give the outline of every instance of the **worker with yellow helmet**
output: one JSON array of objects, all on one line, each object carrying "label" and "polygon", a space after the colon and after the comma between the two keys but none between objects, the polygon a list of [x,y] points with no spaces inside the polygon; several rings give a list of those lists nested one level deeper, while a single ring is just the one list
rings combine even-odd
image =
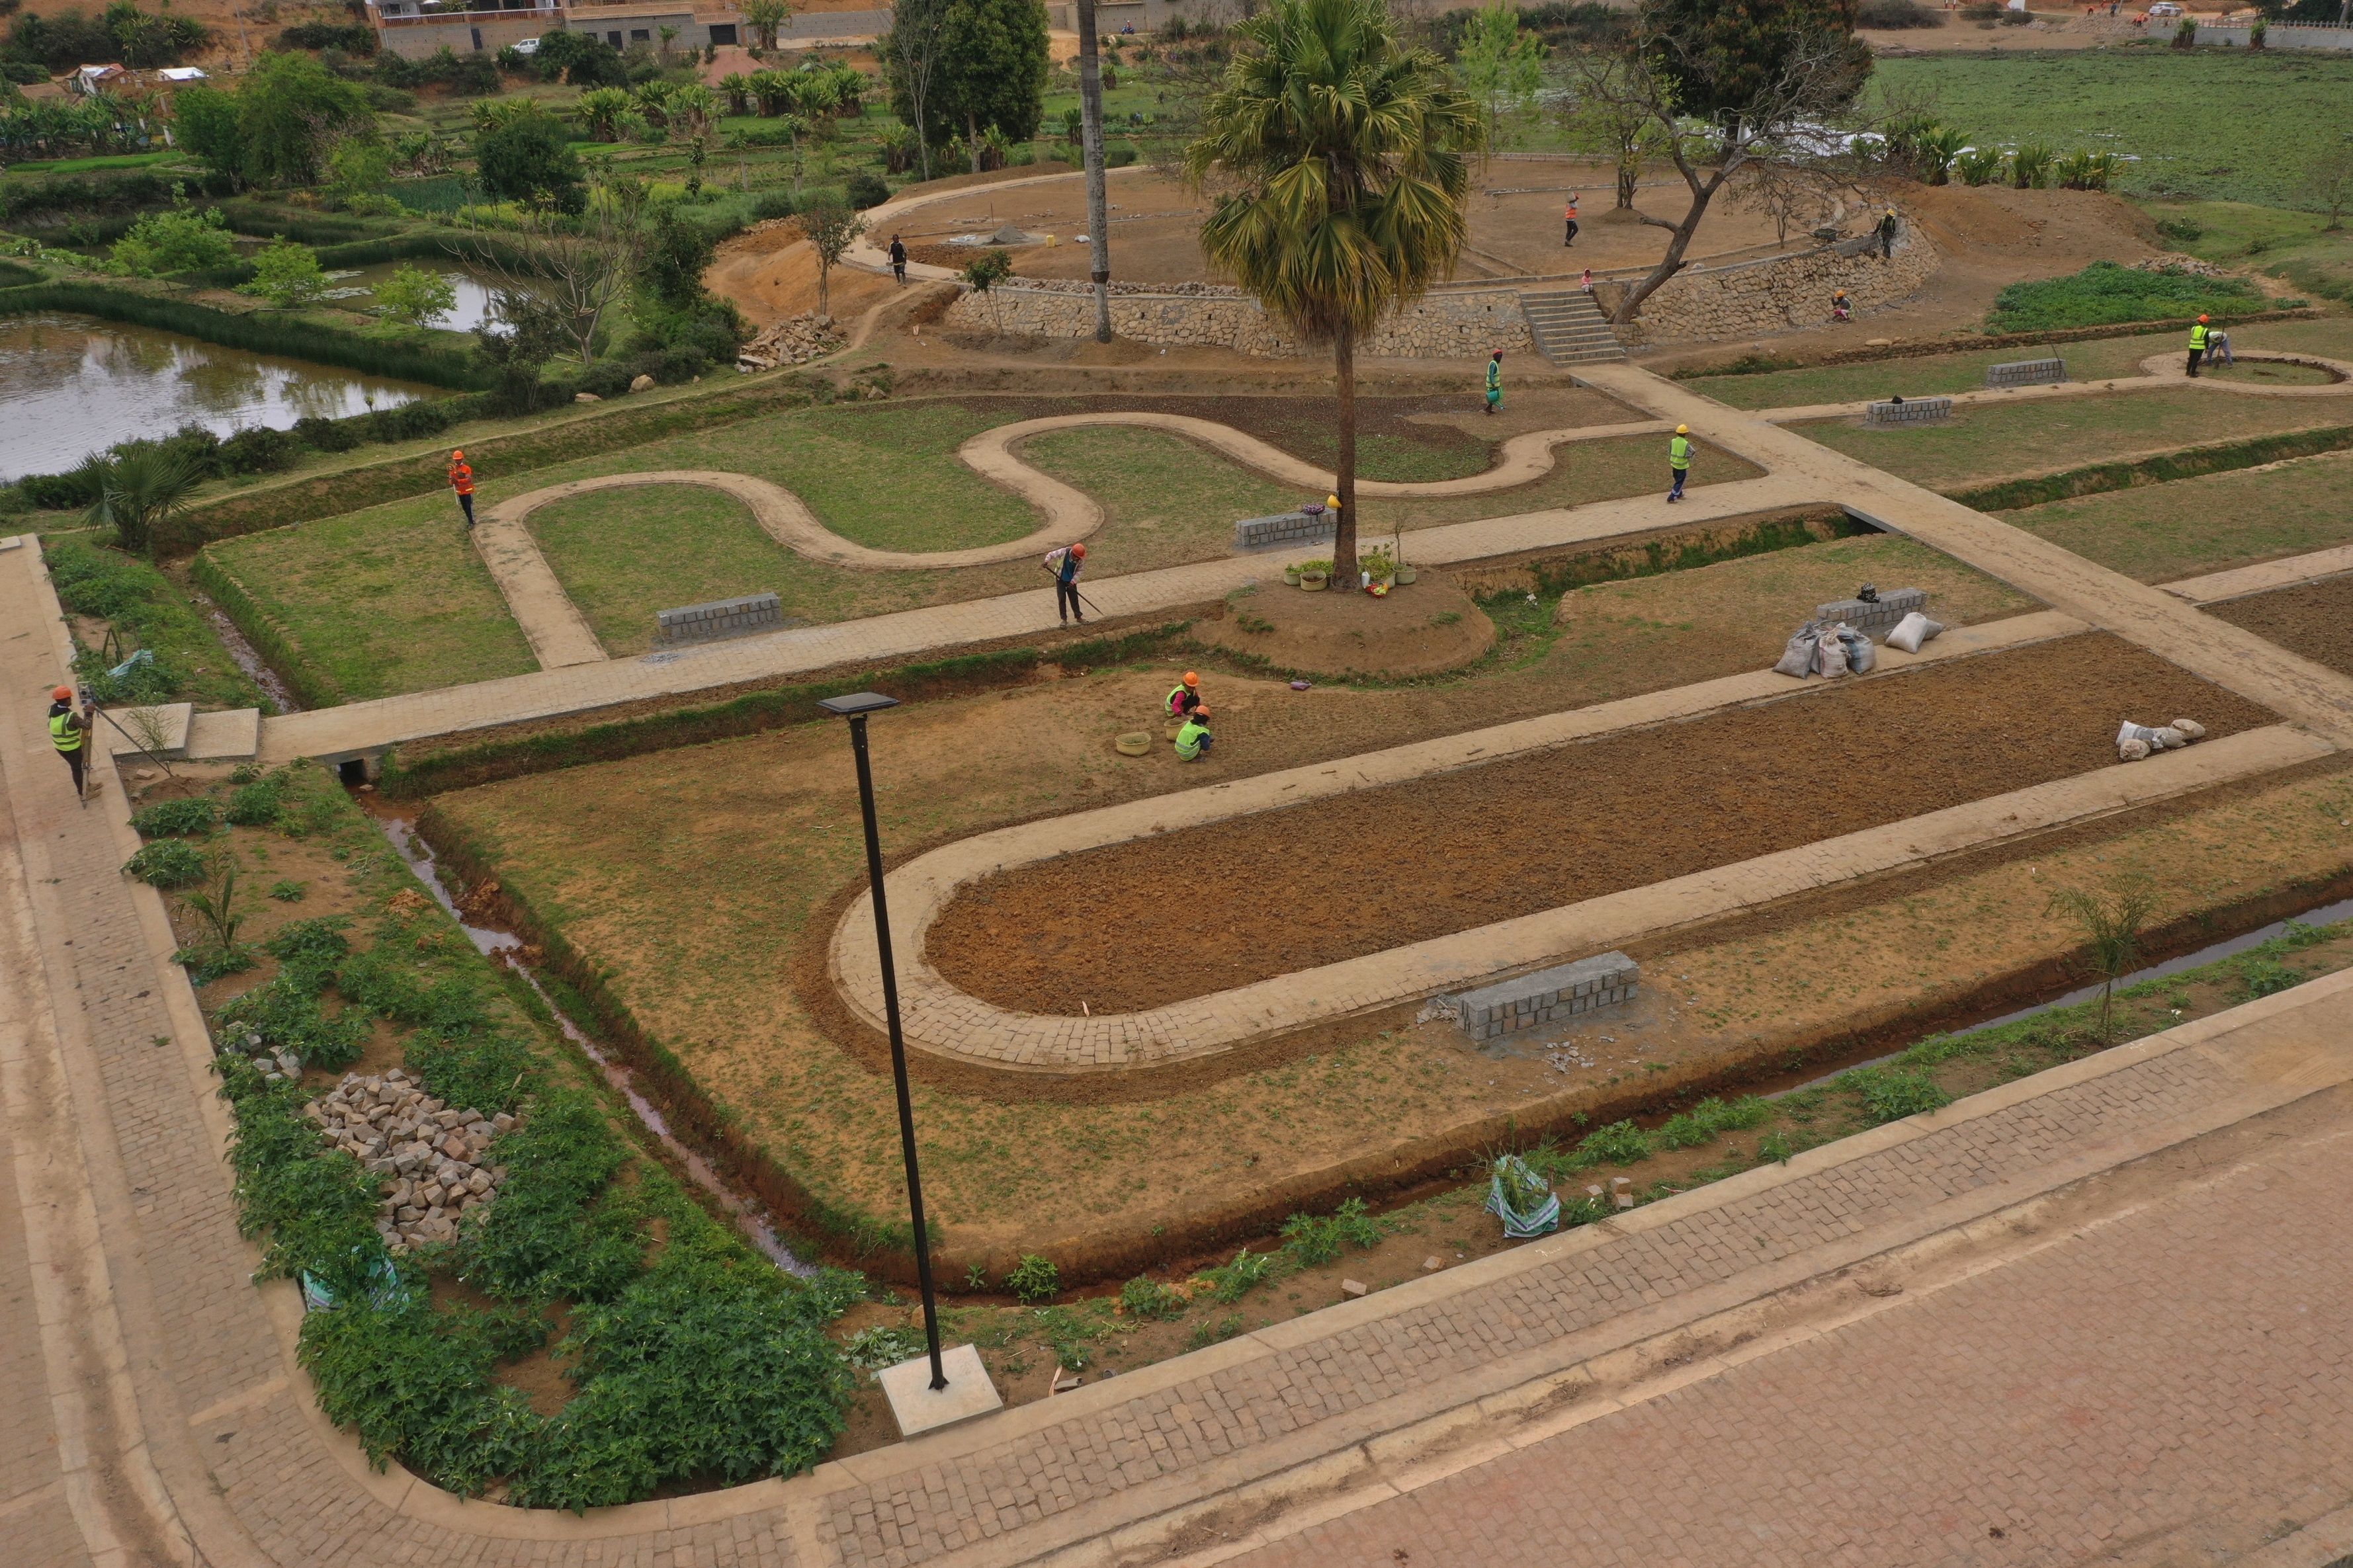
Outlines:
[{"label": "worker with yellow helmet", "polygon": [[1667,500],[1676,502],[1684,499],[1683,492],[1694,449],[1688,424],[1678,424],[1670,442],[1670,460],[1672,486]]}]

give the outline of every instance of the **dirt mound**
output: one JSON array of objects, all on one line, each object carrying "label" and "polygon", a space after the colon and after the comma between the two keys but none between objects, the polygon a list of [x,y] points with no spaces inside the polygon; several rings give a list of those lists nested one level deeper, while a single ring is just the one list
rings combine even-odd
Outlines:
[{"label": "dirt mound", "polygon": [[[735,302],[754,327],[765,328],[817,309],[818,277],[816,256],[791,220],[776,220],[724,243],[704,276],[705,288]],[[828,310],[839,322],[849,322],[900,287],[888,276],[838,266],[832,269],[828,286]]]},{"label": "dirt mound", "polygon": [[1811,692],[1788,700],[1068,856],[977,881],[945,909],[927,937],[928,957],[950,982],[1003,1007],[1050,1014],[1145,1009],[1686,875],[2114,764],[2116,721],[2139,714],[2189,715],[2218,737],[2269,721],[2263,710],[2103,633]]},{"label": "dirt mound", "polygon": [[2122,199],[2105,192],[2014,189],[1992,186],[1909,186],[1896,203],[1926,226],[1949,258],[1956,249],[2009,251],[2081,256],[2083,264],[2095,259],[2135,260],[2153,251],[2158,236],[2151,220]]},{"label": "dirt mound", "polygon": [[1423,573],[1416,583],[1377,598],[1364,593],[1305,592],[1287,587],[1277,576],[1258,592],[1234,596],[1223,619],[1197,623],[1192,631],[1197,640],[1284,672],[1407,678],[1461,668],[1487,653],[1497,638],[1493,625],[1464,591],[1440,573]]}]

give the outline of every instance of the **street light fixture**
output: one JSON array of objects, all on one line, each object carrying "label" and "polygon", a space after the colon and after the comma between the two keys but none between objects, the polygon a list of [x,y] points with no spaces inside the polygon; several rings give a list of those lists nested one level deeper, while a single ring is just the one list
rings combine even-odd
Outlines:
[{"label": "street light fixture", "polygon": [[862,692],[820,700],[818,707],[848,721],[856,761],[887,1023],[931,1373],[928,1387],[935,1393],[948,1388],[949,1381],[944,1369],[906,1060],[884,889],[884,879],[866,726],[869,715],[900,705],[897,700],[879,693]]}]

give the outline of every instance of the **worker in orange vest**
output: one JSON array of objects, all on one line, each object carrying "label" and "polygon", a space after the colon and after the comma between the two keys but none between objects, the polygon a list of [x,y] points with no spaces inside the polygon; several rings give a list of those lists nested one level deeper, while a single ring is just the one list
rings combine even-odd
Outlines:
[{"label": "worker in orange vest", "polygon": [[1572,247],[1580,226],[1578,220],[1579,193],[1570,192],[1565,205],[1564,216],[1565,226],[1565,247]]},{"label": "worker in orange vest", "polygon": [[465,453],[460,449],[452,451],[449,458],[448,481],[459,500],[466,519],[467,527],[470,531],[475,526],[474,499],[474,472],[465,459]]}]

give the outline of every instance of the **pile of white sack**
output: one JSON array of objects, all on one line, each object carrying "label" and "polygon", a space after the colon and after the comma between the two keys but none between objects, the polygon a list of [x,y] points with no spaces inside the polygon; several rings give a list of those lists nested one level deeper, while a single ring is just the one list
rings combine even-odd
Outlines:
[{"label": "pile of white sack", "polygon": [[[1841,621],[1828,624],[1809,620],[1789,637],[1783,658],[1773,667],[1776,672],[1800,679],[1817,675],[1830,679],[1848,673],[1865,674],[1876,667],[1877,650],[1869,636]],[[1886,634],[1885,643],[1907,653],[1917,653],[1921,646],[1947,628],[1915,611],[1908,615]]]},{"label": "pile of white sack", "polygon": [[2138,725],[2127,721],[2121,724],[2116,740],[2120,761],[2126,762],[2142,760],[2158,752],[2183,747],[2205,737],[2206,729],[2193,720],[2177,718],[2169,726],[2155,728]]}]

